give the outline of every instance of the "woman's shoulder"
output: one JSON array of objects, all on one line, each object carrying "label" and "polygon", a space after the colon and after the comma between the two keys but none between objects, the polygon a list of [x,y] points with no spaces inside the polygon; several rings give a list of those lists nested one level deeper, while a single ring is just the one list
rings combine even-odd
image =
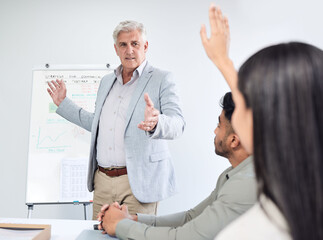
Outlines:
[{"label": "woman's shoulder", "polygon": [[222,231],[219,234],[216,238],[216,240],[235,239],[246,239],[250,240],[257,239],[272,239],[291,240],[288,230],[287,224],[283,216],[279,210],[273,202],[263,196],[260,197],[260,202],[257,202],[253,207],[240,217],[229,225]]}]

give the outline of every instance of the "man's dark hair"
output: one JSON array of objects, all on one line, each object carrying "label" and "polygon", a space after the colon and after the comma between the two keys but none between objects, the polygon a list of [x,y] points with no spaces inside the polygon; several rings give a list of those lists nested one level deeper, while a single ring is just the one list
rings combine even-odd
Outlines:
[{"label": "man's dark hair", "polygon": [[259,194],[264,194],[276,204],[287,220],[291,234],[291,238],[295,240],[312,239],[323,239],[323,130],[323,51],[313,46],[302,43],[293,42],[269,47],[258,52],[248,59],[241,67],[238,74],[238,87],[245,99],[246,107],[251,109],[253,113],[253,138],[254,160]]},{"label": "man's dark hair", "polygon": [[228,92],[221,98],[220,105],[224,111],[225,115],[225,116],[230,123],[231,123],[231,121],[232,115],[234,111],[235,105],[233,101],[231,92]]}]

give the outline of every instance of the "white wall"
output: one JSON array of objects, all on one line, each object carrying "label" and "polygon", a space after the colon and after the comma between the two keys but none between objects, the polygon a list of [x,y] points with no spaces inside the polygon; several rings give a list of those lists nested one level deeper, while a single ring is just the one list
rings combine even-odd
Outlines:
[{"label": "white wall", "polygon": [[[116,1],[102,0],[0,0],[0,67],[1,71],[0,90],[1,127],[0,148],[0,217],[24,217],[28,214],[25,204],[26,178],[32,71],[33,66],[46,63],[57,64],[85,64],[120,63],[113,50],[112,32],[117,23],[126,19],[133,19],[143,22],[147,27],[149,43],[148,59],[153,65],[173,72],[180,90],[187,125],[185,133],[180,139],[170,142],[171,149],[178,179],[180,193],[175,196],[160,203],[159,214],[165,214],[190,208],[209,194],[214,187],[218,176],[229,164],[225,159],[215,155],[213,146],[214,130],[220,110],[218,103],[221,96],[229,90],[222,77],[205,55],[199,36],[200,24],[208,22],[208,7],[210,2],[206,0],[191,1],[175,0],[156,1],[152,0],[120,0]],[[282,41],[299,40],[308,42],[323,48],[322,15],[323,2],[316,0],[301,1],[297,0],[274,0],[270,1],[258,0],[219,0],[217,2],[229,18],[231,29],[231,55],[237,67],[252,53],[264,46]],[[36,206],[32,215],[36,218],[60,218],[83,219],[83,210],[81,206]]]}]

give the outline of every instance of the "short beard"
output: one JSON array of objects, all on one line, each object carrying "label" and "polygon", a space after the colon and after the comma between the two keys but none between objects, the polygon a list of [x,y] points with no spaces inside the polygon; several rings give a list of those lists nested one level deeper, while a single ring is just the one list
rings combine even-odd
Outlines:
[{"label": "short beard", "polygon": [[215,145],[215,153],[220,156],[227,158],[230,156],[231,152],[228,150],[227,149],[223,149],[222,145],[223,147],[223,143],[222,140],[219,144],[219,148],[220,147],[222,148],[220,151]]}]

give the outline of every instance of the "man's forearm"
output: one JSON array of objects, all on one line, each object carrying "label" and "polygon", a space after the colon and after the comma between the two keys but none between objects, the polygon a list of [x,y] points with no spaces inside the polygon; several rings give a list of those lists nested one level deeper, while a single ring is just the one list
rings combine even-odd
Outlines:
[{"label": "man's forearm", "polygon": [[56,111],[57,115],[58,114],[67,120],[89,131],[91,131],[91,130],[94,114],[86,111],[78,106],[71,100],[67,97],[61,102],[61,103]]},{"label": "man's forearm", "polygon": [[186,212],[180,212],[178,213],[161,216],[148,215],[144,214],[140,214],[138,213],[137,217],[137,221],[148,225],[160,227],[176,227],[181,226],[186,223]]}]

